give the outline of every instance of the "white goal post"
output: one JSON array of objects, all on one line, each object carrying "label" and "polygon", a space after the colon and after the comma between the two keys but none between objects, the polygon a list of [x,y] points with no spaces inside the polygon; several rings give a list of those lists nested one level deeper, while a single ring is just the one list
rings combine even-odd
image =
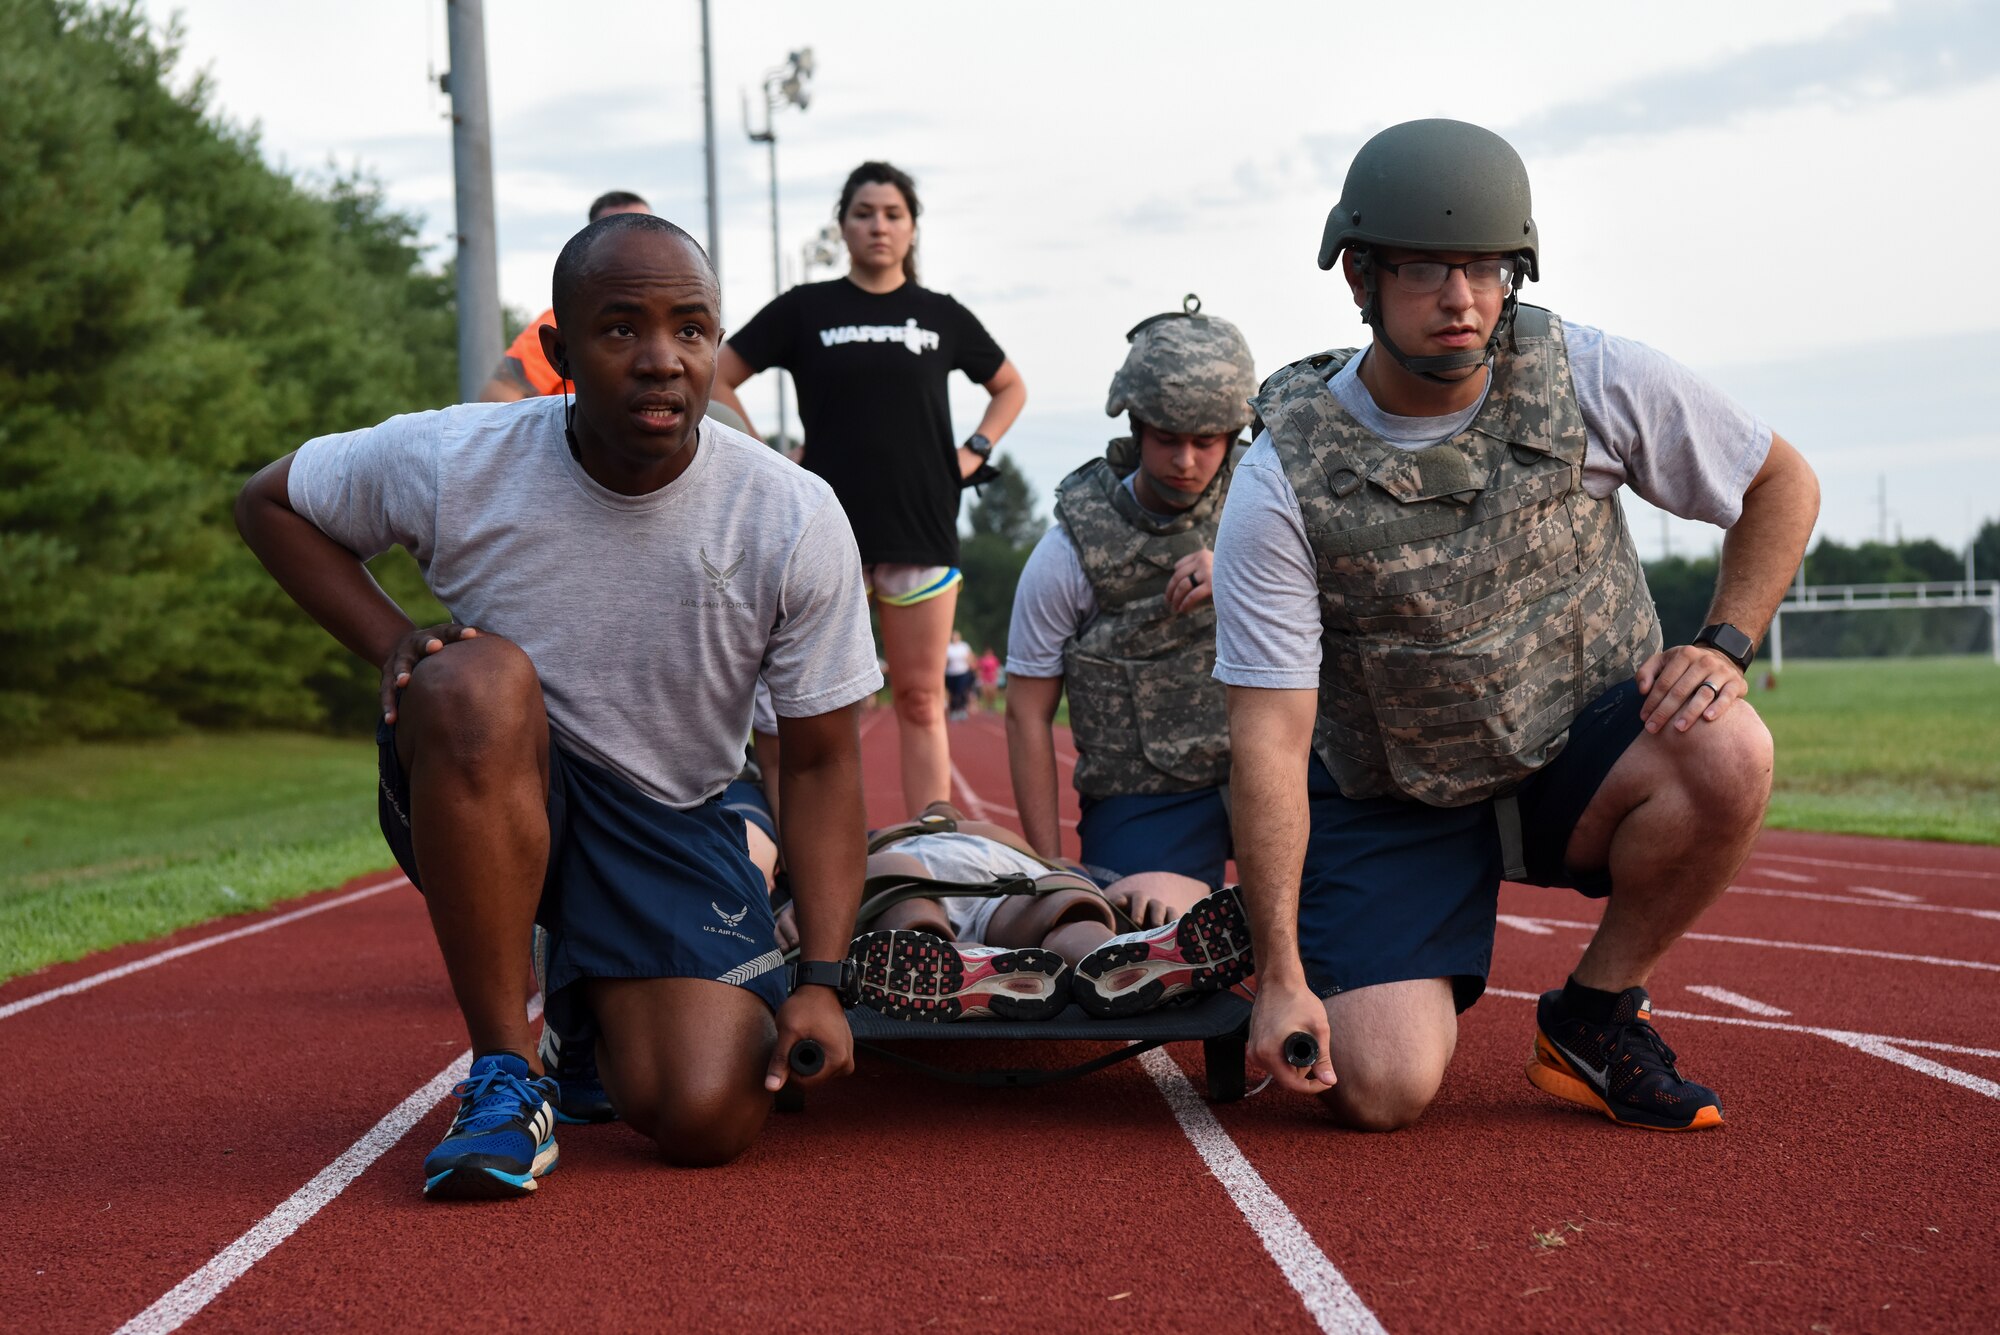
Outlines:
[{"label": "white goal post", "polygon": [[1980,608],[1987,612],[1992,621],[1993,659],[2000,664],[2000,580],[1964,580],[1943,582],[1794,586],[1772,619],[1767,638],[1774,672],[1783,672],[1783,619],[1788,614],[1849,611],[1853,612],[1908,608]]}]

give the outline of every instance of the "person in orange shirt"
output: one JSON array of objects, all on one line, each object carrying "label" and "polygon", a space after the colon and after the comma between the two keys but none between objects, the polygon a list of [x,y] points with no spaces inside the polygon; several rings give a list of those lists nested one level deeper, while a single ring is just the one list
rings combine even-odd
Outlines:
[{"label": "person in orange shirt", "polygon": [[[565,391],[565,382],[549,363],[541,350],[540,327],[555,325],[554,311],[550,309],[542,312],[524,328],[509,347],[478,397],[485,402],[513,402],[527,397],[558,394]],[[589,206],[588,221],[593,222],[610,214],[629,213],[651,214],[650,206],[642,197],[627,191],[611,191],[600,196]]]}]

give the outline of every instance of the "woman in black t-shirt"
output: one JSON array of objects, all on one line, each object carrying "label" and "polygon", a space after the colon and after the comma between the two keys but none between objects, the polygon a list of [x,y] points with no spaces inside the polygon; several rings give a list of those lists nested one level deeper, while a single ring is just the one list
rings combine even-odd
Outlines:
[{"label": "woman in black t-shirt", "polygon": [[[957,522],[961,487],[980,478],[993,445],[1018,416],[1027,394],[1019,373],[971,312],[950,297],[918,286],[914,253],[918,201],[912,179],[889,164],[869,161],[849,175],[836,210],[851,259],[845,278],[797,287],[780,295],[723,345],[712,397],[741,413],[735,387],[763,369],[780,366],[795,378],[806,444],[798,461],[831,484],[851,523],[877,609],[899,727],[903,795],[910,812],[952,796],[944,693],[945,657],[959,586]],[[946,382],[952,370],[961,370],[993,396],[975,433],[961,446],[952,433]]]}]

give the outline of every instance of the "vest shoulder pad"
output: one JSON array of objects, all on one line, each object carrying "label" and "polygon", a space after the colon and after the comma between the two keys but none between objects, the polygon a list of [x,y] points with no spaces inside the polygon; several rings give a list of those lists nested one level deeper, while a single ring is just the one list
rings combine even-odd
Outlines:
[{"label": "vest shoulder pad", "polygon": [[1358,348],[1340,348],[1328,350],[1288,363],[1263,381],[1260,387],[1260,395],[1293,376],[1304,373],[1316,374],[1322,379],[1330,379],[1360,352]]},{"label": "vest shoulder pad", "polygon": [[1560,323],[1549,309],[1529,304],[1518,304],[1514,316],[1514,330],[1517,337],[1528,338],[1545,338],[1550,336],[1553,328]]}]

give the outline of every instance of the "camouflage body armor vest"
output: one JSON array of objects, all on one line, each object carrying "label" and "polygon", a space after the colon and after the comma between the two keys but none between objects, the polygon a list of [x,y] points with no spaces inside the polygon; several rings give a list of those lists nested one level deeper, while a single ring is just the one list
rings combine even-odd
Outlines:
[{"label": "camouflage body armor vest", "polygon": [[1654,607],[1616,496],[1593,500],[1582,487],[1587,432],[1574,393],[1561,321],[1547,310],[1519,306],[1512,345],[1494,360],[1489,396],[1466,431],[1417,452],[1398,450],[1353,421],[1325,385],[1354,350],[1317,355],[1278,371],[1254,401],[1298,499],[1317,570],[1323,653],[1314,748],[1347,797],[1401,796],[1451,808],[1507,793],[1561,752],[1573,718],[1603,691],[1629,677],[1662,643]]},{"label": "camouflage body armor vest", "polygon": [[1177,615],[1167,605],[1165,590],[1175,563],[1190,553],[1212,548],[1232,467],[1240,447],[1234,445],[1210,489],[1194,506],[1169,520],[1150,515],[1121,481],[1137,468],[1137,445],[1124,438],[1059,483],[1055,507],[1098,603],[1098,614],[1065,646],[1064,667],[1072,733],[1078,753],[1073,779],[1078,792],[1089,797],[1187,792],[1228,782],[1229,758],[1225,686],[1214,680],[1215,616],[1212,601]]}]

